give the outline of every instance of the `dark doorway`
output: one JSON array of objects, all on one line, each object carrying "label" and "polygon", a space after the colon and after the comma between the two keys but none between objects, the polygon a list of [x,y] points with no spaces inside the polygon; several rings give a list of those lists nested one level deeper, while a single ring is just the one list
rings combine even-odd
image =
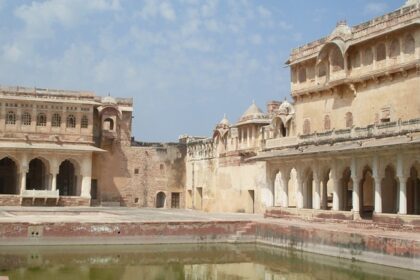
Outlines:
[{"label": "dark doorway", "polygon": [[165,207],[166,197],[165,193],[164,192],[160,192],[157,194],[156,201],[156,208],[163,208]]},{"label": "dark doorway", "polygon": [[47,184],[48,180],[47,170],[45,164],[40,159],[36,158],[36,159],[31,160],[29,164],[29,171],[27,175],[26,188],[28,190],[46,190],[47,188]]},{"label": "dark doorway", "polygon": [[77,186],[76,182],[77,182],[75,174],[75,170],[74,165],[68,160],[64,160],[61,164],[59,168],[59,173],[57,176],[57,189],[59,190],[59,194],[62,196],[73,196],[77,195],[76,192]]},{"label": "dark doorway", "polygon": [[18,194],[17,181],[17,168],[15,162],[9,158],[3,158],[0,162],[0,194]]},{"label": "dark doorway", "polygon": [[171,208],[180,208],[180,193],[171,193]]},{"label": "dark doorway", "polygon": [[340,199],[342,202],[340,206],[340,210],[343,211],[351,211],[352,207],[352,192],[353,190],[351,182],[351,172],[350,168],[346,168],[343,172],[341,180],[341,190],[340,188],[341,194],[341,199]]},{"label": "dark doorway", "polygon": [[413,214],[417,215],[420,214],[420,181],[418,177],[418,173],[416,168],[412,167],[410,171],[410,176],[408,180],[407,181],[407,214]]},{"label": "dark doorway", "polygon": [[374,180],[372,176],[372,170],[368,167],[364,169],[363,173],[363,177],[360,183],[360,214],[363,219],[372,219],[372,217],[374,209]]},{"label": "dark doorway", "polygon": [[91,198],[92,200],[96,200],[98,196],[98,183],[97,179],[92,179],[91,182]]},{"label": "dark doorway", "polygon": [[251,213],[255,213],[255,194],[254,190],[248,190],[249,196],[249,212]]}]

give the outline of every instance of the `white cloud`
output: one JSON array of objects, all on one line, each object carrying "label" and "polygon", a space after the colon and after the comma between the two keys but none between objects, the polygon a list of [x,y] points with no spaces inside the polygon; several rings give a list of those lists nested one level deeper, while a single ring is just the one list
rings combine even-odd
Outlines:
[{"label": "white cloud", "polygon": [[270,10],[267,9],[262,6],[259,6],[258,8],[258,12],[261,17],[265,18],[269,18],[271,17],[271,13]]},{"label": "white cloud", "polygon": [[262,43],[262,39],[260,35],[259,34],[255,34],[250,37],[250,42],[255,45],[261,45]]},{"label": "white cloud", "polygon": [[22,51],[20,50],[18,46],[14,45],[7,45],[3,47],[3,57],[7,60],[12,62],[16,62],[20,59],[22,55]]},{"label": "white cloud", "polygon": [[171,5],[167,2],[163,2],[162,4],[161,2],[159,9],[160,7],[160,12],[162,17],[167,20],[173,21],[176,19],[176,15],[174,10]]},{"label": "white cloud", "polygon": [[91,0],[87,1],[81,0],[74,0],[70,1],[62,0],[50,0],[43,2],[33,2],[30,4],[24,4],[16,8],[14,12],[15,16],[24,21],[28,37],[35,38],[42,38],[50,36],[53,32],[53,28],[58,24],[67,27],[77,25],[86,13],[102,11],[116,10],[120,9],[120,4],[119,0]]},{"label": "white cloud", "polygon": [[364,13],[367,14],[373,15],[384,14],[388,9],[389,8],[387,3],[383,2],[371,2],[367,4],[364,9]]},{"label": "white cloud", "polygon": [[160,2],[156,0],[146,0],[144,5],[142,9],[141,9],[139,13],[142,18],[147,20],[148,19],[154,19],[158,17],[160,17],[166,20],[173,21],[176,19],[176,15],[175,11],[169,2],[163,1],[165,2]]}]

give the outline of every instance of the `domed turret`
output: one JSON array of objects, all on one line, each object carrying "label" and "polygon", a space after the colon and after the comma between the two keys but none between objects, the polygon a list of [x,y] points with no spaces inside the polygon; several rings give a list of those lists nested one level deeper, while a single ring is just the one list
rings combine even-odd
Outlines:
[{"label": "domed turret", "polygon": [[238,125],[248,123],[264,123],[268,121],[268,115],[262,112],[262,110],[253,102],[251,106],[246,110],[239,120]]},{"label": "domed turret", "polygon": [[108,96],[102,98],[101,101],[104,104],[109,105],[113,105],[117,104],[116,99],[108,95]]},{"label": "domed turret", "polygon": [[351,28],[347,25],[347,22],[343,20],[344,21],[339,21],[336,26],[336,27],[331,34],[332,37],[343,37],[345,38],[351,36],[352,34]]},{"label": "domed turret", "polygon": [[230,124],[226,116],[226,114],[224,114],[224,116],[222,120],[217,124],[216,128],[229,128]]}]

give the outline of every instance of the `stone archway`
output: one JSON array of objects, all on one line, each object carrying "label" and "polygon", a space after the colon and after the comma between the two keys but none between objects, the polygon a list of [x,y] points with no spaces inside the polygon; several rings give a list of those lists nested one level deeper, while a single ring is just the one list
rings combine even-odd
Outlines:
[{"label": "stone archway", "polygon": [[0,194],[18,194],[19,192],[17,181],[18,176],[17,175],[17,165],[14,160],[8,157],[7,157],[0,160]]},{"label": "stone archway", "polygon": [[166,194],[163,192],[159,192],[158,194],[157,192],[156,199],[156,208],[164,208],[166,203]]},{"label": "stone archway", "polygon": [[360,182],[360,214],[363,219],[371,219],[373,214],[374,208],[374,180],[372,176],[372,172],[371,168],[367,166],[363,170],[363,176],[361,181]]},{"label": "stone archway", "polygon": [[340,193],[340,210],[345,211],[351,211],[352,207],[352,197],[353,185],[351,179],[351,171],[349,167],[347,167],[343,172],[340,181],[340,185],[341,187],[339,191]]},{"label": "stone archway", "polygon": [[314,175],[313,177],[313,172],[311,169],[307,169],[304,174],[305,174],[305,176],[303,188],[303,195],[304,201],[303,208],[312,209],[313,207],[313,189],[314,191],[313,181]]},{"label": "stone archway", "polygon": [[410,176],[407,181],[407,214],[415,215],[419,215],[420,213],[420,184],[419,173],[418,169],[414,166],[412,166],[410,170]]},{"label": "stone archway", "polygon": [[29,190],[46,190],[48,189],[49,179],[48,170],[47,166],[43,160],[39,158],[34,158],[36,159],[32,159],[29,163],[29,170],[27,174],[26,183],[26,189]]},{"label": "stone archway", "polygon": [[74,164],[69,160],[65,160],[60,164],[59,168],[59,172],[57,176],[57,189],[59,190],[59,194],[62,196],[76,196],[77,194],[77,184],[76,169]]},{"label": "stone archway", "polygon": [[382,181],[381,184],[382,209],[382,213],[391,213],[396,214],[398,211],[398,182],[396,179],[396,173],[394,167],[389,164],[385,169],[385,176]]}]

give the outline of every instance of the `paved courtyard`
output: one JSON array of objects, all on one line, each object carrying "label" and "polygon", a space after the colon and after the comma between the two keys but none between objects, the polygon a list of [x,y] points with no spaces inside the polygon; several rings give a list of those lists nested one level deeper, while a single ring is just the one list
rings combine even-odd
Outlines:
[{"label": "paved courtyard", "polygon": [[133,208],[115,207],[68,207],[64,208],[60,207],[0,207],[0,222],[27,222],[34,223],[57,222],[96,222],[105,223],[138,222],[156,222],[179,221],[231,221],[254,220],[259,220],[263,219],[263,215],[259,214],[230,213],[208,213],[194,210],[178,209]]}]

